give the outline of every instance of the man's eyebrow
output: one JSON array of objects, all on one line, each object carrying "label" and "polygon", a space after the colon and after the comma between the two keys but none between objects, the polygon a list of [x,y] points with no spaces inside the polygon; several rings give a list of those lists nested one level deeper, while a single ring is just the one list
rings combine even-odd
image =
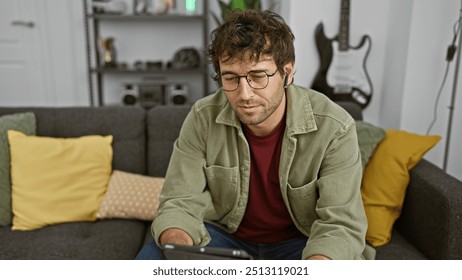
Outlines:
[{"label": "man's eyebrow", "polygon": [[[264,72],[266,73],[270,70],[266,69],[254,69],[249,71],[245,74],[247,74],[251,72]],[[220,73],[221,75],[230,74],[239,75],[236,72],[228,70],[225,70]]]},{"label": "man's eyebrow", "polygon": [[221,71],[221,73],[219,74],[223,75],[228,74],[232,74],[236,75],[238,74],[232,71],[226,70],[225,71]]}]

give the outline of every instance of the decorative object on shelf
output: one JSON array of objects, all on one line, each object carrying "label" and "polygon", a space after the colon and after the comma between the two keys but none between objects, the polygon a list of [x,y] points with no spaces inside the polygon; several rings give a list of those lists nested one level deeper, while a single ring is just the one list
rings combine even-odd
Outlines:
[{"label": "decorative object on shelf", "polygon": [[163,62],[161,61],[146,61],[146,69],[151,70],[162,70],[163,68]]},{"label": "decorative object on shelf", "polygon": [[163,69],[163,62],[161,61],[153,61],[147,60],[149,61],[136,60],[133,65],[133,68],[137,70],[159,70],[159,71]]},{"label": "decorative object on shelf", "polygon": [[122,14],[126,12],[127,10],[127,3],[123,2],[124,1],[110,0],[95,0],[92,4],[93,12],[96,14]]},{"label": "decorative object on shelf", "polygon": [[136,14],[148,14],[149,11],[151,7],[152,2],[148,0],[134,0],[134,2],[133,9],[134,7],[133,13]]},{"label": "decorative object on shelf", "polygon": [[340,26],[338,36],[332,39],[327,39],[324,33],[323,24],[319,22],[315,32],[315,39],[320,58],[320,67],[314,79],[311,87],[316,90],[324,94],[334,101],[352,101],[358,104],[363,108],[367,107],[372,97],[373,90],[372,83],[365,67],[367,58],[371,48],[372,41],[368,35],[364,35],[356,48],[349,45],[349,32],[350,0],[342,0],[341,5]]},{"label": "decorative object on shelf", "polygon": [[109,38],[102,39],[101,42],[101,47],[102,55],[104,63],[104,67],[113,67],[111,68],[117,67],[117,52],[115,44],[115,38],[111,37],[107,37]]},{"label": "decorative object on shelf", "polygon": [[168,14],[175,9],[176,5],[176,0],[134,0],[134,9],[133,13],[136,15],[161,15]]},{"label": "decorative object on shelf", "polygon": [[198,11],[197,4],[197,0],[185,0],[184,7],[185,13],[188,14],[194,14]]},{"label": "decorative object on shelf", "polygon": [[175,52],[172,61],[168,63],[168,67],[174,69],[180,70],[193,69],[197,68],[200,66],[201,58],[200,54],[198,50],[194,48],[186,47],[188,48],[182,48]]},{"label": "decorative object on shelf", "polygon": [[145,70],[145,66],[144,62],[140,60],[136,60],[133,65],[133,68],[137,70]]},{"label": "decorative object on shelf", "polygon": [[174,0],[162,0],[160,1],[163,5],[163,7],[157,10],[156,13],[159,14],[168,14],[170,10],[174,8],[175,5]]}]

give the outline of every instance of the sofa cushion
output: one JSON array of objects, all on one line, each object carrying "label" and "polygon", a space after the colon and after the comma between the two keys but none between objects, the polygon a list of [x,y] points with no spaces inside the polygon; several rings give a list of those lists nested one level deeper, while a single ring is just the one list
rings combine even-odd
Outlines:
[{"label": "sofa cushion", "polygon": [[7,227],[0,227],[0,259],[44,260],[49,259],[80,260],[113,260],[117,259],[128,260],[134,259],[141,248],[144,241],[146,229],[149,227],[149,223],[135,220],[127,220],[110,219],[93,222],[79,222],[58,224],[31,231],[14,231]]},{"label": "sofa cushion", "polygon": [[12,129],[15,130],[20,131],[28,135],[34,135],[36,132],[36,122],[34,114],[29,112],[30,113],[21,113],[2,116],[0,118],[0,226],[10,225],[12,221],[11,198],[10,162],[10,156],[7,135],[7,131]]},{"label": "sofa cushion", "polygon": [[420,252],[409,242],[397,231],[393,230],[391,239],[388,243],[382,246],[376,248],[376,259],[379,260],[423,260],[428,259]]},{"label": "sofa cushion", "polygon": [[390,240],[394,223],[400,215],[410,177],[409,170],[415,166],[422,158],[428,150],[432,148],[440,139],[440,136],[427,136],[410,133],[405,131],[388,129],[386,132],[386,136],[377,147],[364,172],[361,189],[365,209],[368,222],[368,227],[366,238],[373,246],[380,246],[385,244]]},{"label": "sofa cushion", "polygon": [[35,229],[51,224],[75,221],[91,221],[96,219],[96,213],[102,198],[106,190],[111,171],[112,155],[112,136],[85,136],[78,138],[57,138],[38,136],[28,136],[20,132],[9,130],[8,137],[10,146],[11,162],[13,230],[28,230]]},{"label": "sofa cushion", "polygon": [[384,129],[363,121],[356,121],[356,128],[358,140],[359,147],[361,155],[363,170],[369,161],[377,146],[385,137],[386,133]]},{"label": "sofa cushion", "polygon": [[101,219],[114,218],[135,219],[153,221],[157,213],[157,209],[159,204],[159,196],[164,182],[163,178],[152,177],[137,174],[114,170],[111,176],[107,190],[97,213],[97,218]]}]

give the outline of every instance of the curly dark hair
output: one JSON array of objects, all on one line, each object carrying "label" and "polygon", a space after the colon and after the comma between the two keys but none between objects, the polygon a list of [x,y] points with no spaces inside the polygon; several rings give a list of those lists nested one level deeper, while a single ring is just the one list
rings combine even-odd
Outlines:
[{"label": "curly dark hair", "polygon": [[242,59],[247,55],[251,56],[245,58],[254,61],[258,61],[262,55],[270,55],[274,60],[280,73],[283,74],[283,66],[290,62],[295,63],[295,52],[293,43],[295,38],[290,28],[281,16],[271,11],[245,10],[233,10],[227,17],[225,22],[211,32],[211,43],[208,47],[206,54],[214,68],[215,74],[213,78],[216,80],[220,77],[220,70],[219,63],[220,59],[227,61],[230,59]]}]

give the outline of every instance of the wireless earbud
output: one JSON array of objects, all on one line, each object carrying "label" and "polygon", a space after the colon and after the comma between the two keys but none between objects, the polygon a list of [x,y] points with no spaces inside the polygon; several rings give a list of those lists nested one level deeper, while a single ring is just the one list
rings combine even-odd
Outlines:
[{"label": "wireless earbud", "polygon": [[284,80],[284,88],[287,88],[288,86],[288,76],[286,73]]}]

